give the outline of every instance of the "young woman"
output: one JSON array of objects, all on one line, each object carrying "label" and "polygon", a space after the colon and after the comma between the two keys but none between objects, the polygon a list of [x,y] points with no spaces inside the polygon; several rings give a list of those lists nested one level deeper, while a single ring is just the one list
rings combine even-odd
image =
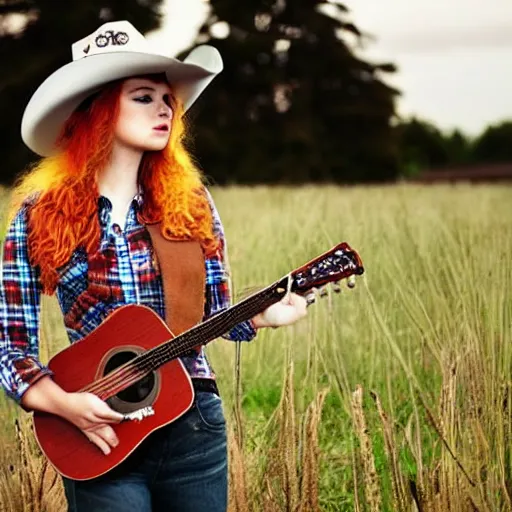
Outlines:
[{"label": "young woman", "polygon": [[[218,213],[183,145],[183,114],[223,66],[217,50],[207,46],[196,48],[184,62],[151,53],[143,36],[129,22],[112,22],[73,45],[73,62],[56,71],[37,89],[26,109],[22,124],[22,136],[29,148],[44,157],[23,179],[13,193],[14,214],[4,244],[1,290],[0,329],[0,380],[7,393],[27,410],[41,410],[60,416],[77,426],[106,456],[119,444],[113,425],[124,417],[92,393],[67,393],[52,380],[51,372],[38,360],[39,294],[57,294],[70,342],[78,342],[102,323],[117,307],[132,303],[147,305],[164,319],[166,311],[161,274],[145,224],[159,222],[165,239],[194,241],[201,245],[204,277],[204,319],[229,306],[224,236]],[[151,434],[126,461],[101,477],[85,481],[63,480],[70,511],[132,511],[166,510],[219,512],[226,510],[227,492],[226,436],[223,413],[214,374],[202,348],[181,358],[195,386],[195,405],[181,418]],[[258,328],[291,324],[305,315],[306,301],[291,293],[287,298],[225,334],[229,340],[251,340]]]}]

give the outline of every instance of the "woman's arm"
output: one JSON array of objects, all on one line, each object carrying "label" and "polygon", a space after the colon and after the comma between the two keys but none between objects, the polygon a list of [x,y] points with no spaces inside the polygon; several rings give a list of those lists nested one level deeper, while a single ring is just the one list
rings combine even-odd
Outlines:
[{"label": "woman's arm", "polygon": [[51,371],[38,360],[40,302],[41,291],[38,269],[31,266],[28,255],[27,218],[27,206],[23,206],[11,224],[5,239],[0,280],[0,382],[7,394],[27,410],[38,410],[59,415],[76,425],[95,444],[107,455],[118,441],[114,431],[108,423],[121,421],[122,415],[114,411],[102,400],[90,393],[67,393],[51,379]]},{"label": "woman's arm", "polygon": [[41,378],[52,373],[38,359],[40,300],[41,290],[38,270],[30,265],[28,254],[27,219],[28,206],[24,205],[19,211],[9,227],[3,248],[0,288],[0,382],[8,395],[19,403],[26,390]]}]

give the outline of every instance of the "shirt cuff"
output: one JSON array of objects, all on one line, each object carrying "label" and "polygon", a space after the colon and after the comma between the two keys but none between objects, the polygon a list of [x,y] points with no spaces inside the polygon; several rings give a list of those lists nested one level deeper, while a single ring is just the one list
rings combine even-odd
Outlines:
[{"label": "shirt cuff", "polygon": [[222,336],[226,339],[233,341],[251,341],[255,337],[257,332],[251,319],[238,324],[227,333]]},{"label": "shirt cuff", "polygon": [[53,375],[53,372],[47,367],[40,362],[32,358],[28,357],[23,359],[19,359],[14,362],[14,365],[17,371],[16,380],[19,384],[7,393],[25,410],[29,412],[29,409],[25,408],[21,403],[22,398],[26,391],[34,384],[46,375]]}]

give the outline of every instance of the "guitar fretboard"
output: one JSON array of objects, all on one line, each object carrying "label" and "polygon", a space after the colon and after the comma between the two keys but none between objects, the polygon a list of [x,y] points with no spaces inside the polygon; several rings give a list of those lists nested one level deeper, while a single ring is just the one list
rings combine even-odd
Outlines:
[{"label": "guitar fretboard", "polygon": [[169,361],[185,354],[195,347],[206,344],[226,333],[238,324],[253,317],[281,299],[286,293],[288,278],[286,277],[272,285],[214,316],[176,337],[142,354],[130,362],[144,373],[153,371]]}]

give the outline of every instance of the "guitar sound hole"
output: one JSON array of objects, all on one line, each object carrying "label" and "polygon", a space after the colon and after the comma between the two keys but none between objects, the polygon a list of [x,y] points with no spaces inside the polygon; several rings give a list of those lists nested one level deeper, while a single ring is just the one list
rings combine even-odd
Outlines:
[{"label": "guitar sound hole", "polygon": [[[122,401],[130,403],[139,403],[149,396],[155,385],[155,377],[154,373],[152,373],[115,395]],[[110,358],[105,367],[105,375],[111,372],[120,366],[131,360],[137,356],[137,354],[133,352],[119,352]]]}]

